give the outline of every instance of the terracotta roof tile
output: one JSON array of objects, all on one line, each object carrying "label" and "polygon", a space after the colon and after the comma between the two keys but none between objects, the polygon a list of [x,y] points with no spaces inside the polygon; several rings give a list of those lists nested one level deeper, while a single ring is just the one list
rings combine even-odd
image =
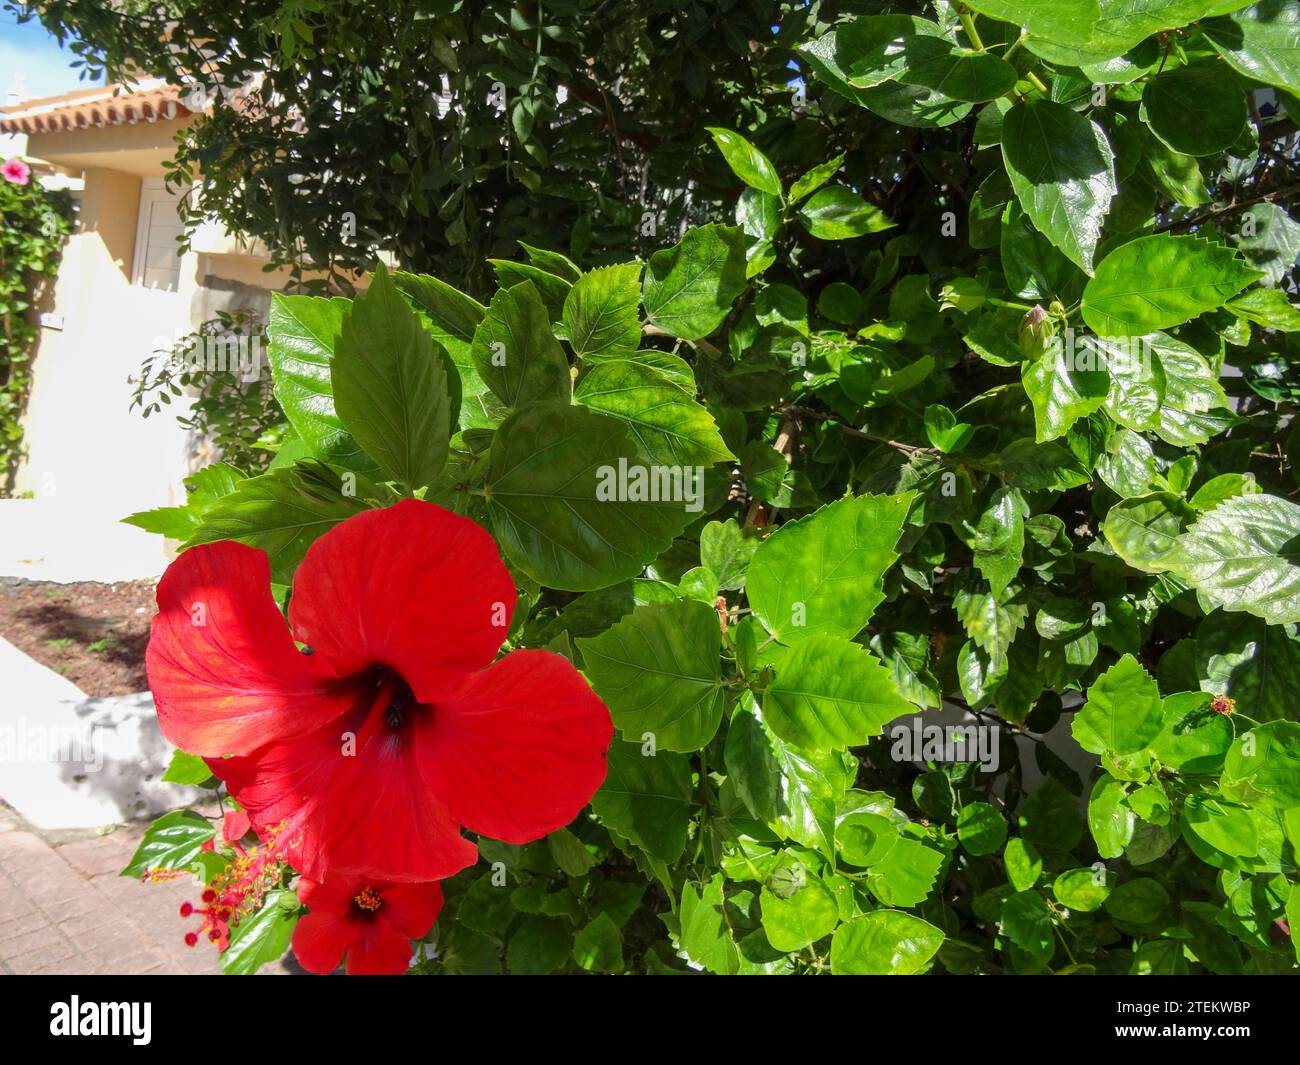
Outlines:
[{"label": "terracotta roof tile", "polygon": [[22,133],[32,134],[177,119],[193,113],[181,101],[181,89],[153,80],[130,91],[117,84],[89,90],[79,90],[59,96],[33,100],[8,108],[0,109],[0,132],[13,134]]}]

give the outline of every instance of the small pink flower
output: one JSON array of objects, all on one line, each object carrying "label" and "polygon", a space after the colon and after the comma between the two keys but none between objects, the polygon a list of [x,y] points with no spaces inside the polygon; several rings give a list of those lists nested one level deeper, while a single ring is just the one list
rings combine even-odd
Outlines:
[{"label": "small pink flower", "polygon": [[28,184],[31,174],[31,168],[20,159],[15,158],[5,161],[0,167],[0,176],[11,183],[22,186]]}]

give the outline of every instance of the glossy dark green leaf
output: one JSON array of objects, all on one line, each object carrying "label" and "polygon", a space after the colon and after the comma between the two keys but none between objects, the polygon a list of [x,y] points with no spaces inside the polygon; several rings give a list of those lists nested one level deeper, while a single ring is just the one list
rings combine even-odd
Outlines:
[{"label": "glossy dark green leaf", "polygon": [[486,492],[488,517],[492,531],[509,559],[531,576],[550,587],[581,591],[604,587],[633,576],[665,550],[701,502],[703,487],[692,468],[675,470],[646,466],[622,422],[575,407],[557,404],[533,404],[511,416],[496,435],[491,448]]},{"label": "glossy dark green leaf", "polygon": [[369,456],[392,477],[412,489],[433,484],[446,461],[452,417],[445,353],[425,330],[382,266],[378,267],[367,291],[356,299],[342,321],[330,369],[335,406],[346,429]]},{"label": "glossy dark green leaf", "polygon": [[1059,104],[1043,100],[1021,103],[1003,118],[1002,154],[1017,198],[1032,224],[1073,262],[1090,273],[1102,226],[1117,187],[1109,147],[1104,133],[1093,121]]},{"label": "glossy dark green leaf", "polygon": [[668,750],[688,752],[703,748],[718,730],[724,703],[719,661],[720,635],[717,613],[708,605],[695,600],[642,606],[596,638],[578,640],[588,679],[609,708],[616,726],[633,739],[652,732],[657,745]]}]

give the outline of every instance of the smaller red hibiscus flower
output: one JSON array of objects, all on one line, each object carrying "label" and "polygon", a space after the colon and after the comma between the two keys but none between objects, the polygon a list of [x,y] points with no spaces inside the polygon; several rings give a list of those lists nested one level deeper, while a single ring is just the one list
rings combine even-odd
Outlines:
[{"label": "smaller red hibiscus flower", "polygon": [[27,185],[30,179],[31,169],[26,163],[19,159],[14,158],[6,161],[0,166],[0,176],[11,183],[22,186]]},{"label": "smaller red hibiscus flower", "polygon": [[293,952],[305,969],[323,976],[334,971],[346,954],[346,972],[350,975],[399,975],[407,971],[413,952],[411,940],[424,936],[432,928],[443,905],[443,894],[437,882],[395,884],[350,877],[337,877],[321,883],[305,878],[299,880],[298,897],[310,912],[299,920],[292,938]]}]

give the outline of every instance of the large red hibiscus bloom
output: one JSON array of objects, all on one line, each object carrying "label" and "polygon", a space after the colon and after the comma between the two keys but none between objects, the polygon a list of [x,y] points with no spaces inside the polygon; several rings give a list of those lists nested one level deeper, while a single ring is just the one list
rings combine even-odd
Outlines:
[{"label": "large red hibiscus bloom", "polygon": [[313,881],[344,873],[399,883],[448,877],[476,860],[476,847],[459,833],[462,827],[512,844],[534,840],[572,821],[602,782],[613,729],[608,710],[566,658],[546,651],[521,649],[493,662],[508,630],[517,592],[491,537],[475,523],[427,502],[405,501],[387,509],[366,511],[337,525],[312,545],[296,573],[287,626],[271,595],[267,555],[247,546],[227,541],[188,549],[163,574],[146,662],[162,731],[177,746],[203,756],[244,808],[257,832],[286,842],[285,858]]},{"label": "large red hibiscus bloom", "polygon": [[346,952],[346,972],[350,975],[395,975],[405,973],[413,955],[411,940],[425,935],[434,924],[444,900],[438,883],[388,884],[353,878],[332,879],[323,884],[304,878],[298,884],[298,898],[311,911],[296,924],[291,942],[295,955],[306,970],[324,975],[335,971]]}]

